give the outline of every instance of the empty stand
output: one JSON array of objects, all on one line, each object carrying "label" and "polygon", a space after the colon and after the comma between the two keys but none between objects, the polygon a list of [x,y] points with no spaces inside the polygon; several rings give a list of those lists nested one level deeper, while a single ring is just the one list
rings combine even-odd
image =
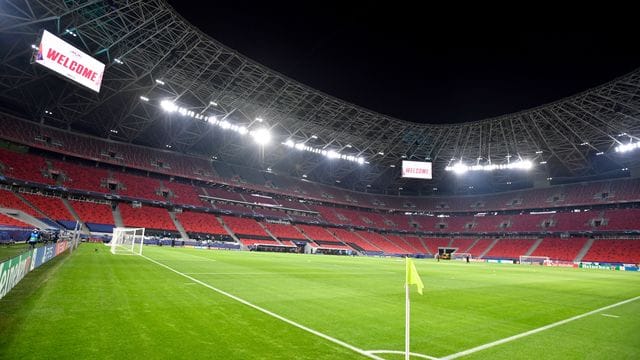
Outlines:
[{"label": "empty stand", "polygon": [[220,235],[228,235],[227,231],[223,227],[218,220],[217,217],[211,214],[186,211],[181,212],[183,213],[177,213],[176,217],[187,233],[198,233]]},{"label": "empty stand", "polygon": [[120,203],[119,208],[125,227],[142,227],[152,229],[161,230],[176,231],[175,225],[171,219],[167,210],[163,208],[144,206],[140,208],[133,208],[130,204],[124,203]]},{"label": "empty stand", "polygon": [[486,257],[516,259],[518,259],[520,255],[525,255],[535,242],[535,239],[501,239],[483,256]]},{"label": "empty stand", "polygon": [[552,260],[573,261],[584,246],[588,238],[570,238],[566,239],[558,238],[544,238],[542,242],[538,246],[531,254],[533,256],[547,256]]},{"label": "empty stand", "polygon": [[604,262],[640,264],[640,239],[601,239],[599,240],[595,240],[587,253],[581,261]]}]

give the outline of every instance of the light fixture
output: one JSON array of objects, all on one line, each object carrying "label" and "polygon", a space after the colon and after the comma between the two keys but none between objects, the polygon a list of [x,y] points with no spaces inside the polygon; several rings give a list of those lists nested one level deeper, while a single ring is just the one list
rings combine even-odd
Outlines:
[{"label": "light fixture", "polygon": [[263,146],[267,144],[271,141],[271,134],[269,130],[265,128],[259,128],[261,129],[254,130],[250,132],[255,142]]}]

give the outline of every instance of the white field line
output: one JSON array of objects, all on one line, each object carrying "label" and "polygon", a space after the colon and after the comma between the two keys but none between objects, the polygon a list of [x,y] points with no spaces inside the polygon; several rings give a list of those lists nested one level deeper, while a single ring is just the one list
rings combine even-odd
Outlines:
[{"label": "white field line", "polygon": [[489,343],[466,350],[443,357],[442,360],[449,360],[454,359],[480,351],[515,340],[531,335],[568,323],[594,314],[606,310],[638,300],[640,296],[638,296],[610,305],[585,313],[563,320],[544,326],[525,332]]},{"label": "white field line", "polygon": [[[404,355],[405,353],[404,351],[392,350],[369,350],[368,353],[373,354],[393,354]],[[410,356],[412,357],[416,357],[421,358],[433,360],[438,360],[438,358],[418,353],[410,352]]]},{"label": "white field line", "polygon": [[384,360],[384,359],[359,348],[305,326],[268,310],[253,304],[243,299],[219,289],[179,271],[148,257],[144,255],[140,255],[144,258],[154,263],[188,279],[212,290],[220,294],[228,297],[243,304],[261,312],[317,336],[353,351],[371,359]]},{"label": "white field line", "polygon": [[618,318],[621,316],[616,315],[606,314],[601,314],[602,316],[614,318]]}]

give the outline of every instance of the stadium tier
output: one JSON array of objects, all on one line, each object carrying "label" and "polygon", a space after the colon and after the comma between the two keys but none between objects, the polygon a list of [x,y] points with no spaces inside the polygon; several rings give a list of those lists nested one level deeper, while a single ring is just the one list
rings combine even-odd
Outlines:
[{"label": "stadium tier", "polygon": [[335,228],[329,229],[338,239],[356,249],[360,251],[371,252],[382,252],[383,250],[361,236],[351,231],[345,229]]},{"label": "stadium tier", "polygon": [[2,214],[0,214],[0,227],[7,227],[28,228],[32,228],[32,226],[31,225],[18,220],[6,215]]},{"label": "stadium tier", "polygon": [[213,234],[216,235],[228,235],[227,231],[223,227],[216,216],[211,214],[186,211],[181,212],[183,213],[177,213],[176,217],[182,225],[187,233]]},{"label": "stadium tier", "polygon": [[66,162],[58,161],[53,161],[53,170],[58,172],[62,178],[62,185],[68,188],[103,193],[108,193],[109,189],[108,184],[110,177],[109,171],[103,169],[78,165]]},{"label": "stadium tier", "polygon": [[467,253],[470,248],[474,243],[477,239],[459,238],[454,238],[450,245],[451,248],[457,248],[456,252],[465,253]]},{"label": "stadium tier", "polygon": [[632,240],[628,239],[601,239],[599,240],[595,240],[589,250],[583,258],[582,261],[607,262],[623,263],[636,264],[640,264],[640,241],[636,239]]},{"label": "stadium tier", "polygon": [[407,235],[405,238],[408,244],[417,250],[417,253],[424,254],[432,254],[432,253],[425,245],[423,240],[416,236]]},{"label": "stadium tier", "polygon": [[70,200],[69,202],[76,213],[91,231],[100,232],[105,232],[109,233],[115,225],[112,209],[110,204]]},{"label": "stadium tier", "polygon": [[150,229],[161,230],[176,231],[175,225],[171,219],[167,210],[163,208],[144,206],[137,208],[133,208],[131,204],[125,203],[120,203],[118,206],[125,227],[142,227]]},{"label": "stadium tier", "polygon": [[297,226],[306,236],[315,241],[319,240],[330,241],[335,241],[337,240],[326,228],[318,226],[310,225],[299,225]]},{"label": "stadium tier", "polygon": [[221,216],[223,221],[236,235],[241,236],[259,236],[267,238],[271,238],[265,230],[256,220],[250,218],[246,218],[227,216]]},{"label": "stadium tier", "polygon": [[199,195],[198,188],[194,186],[185,184],[167,181],[163,181],[164,188],[168,189],[169,194],[167,194],[167,198],[171,203],[176,204],[191,205],[199,207],[206,207],[206,205],[201,199]]},{"label": "stadium tier", "polygon": [[4,176],[16,179],[38,183],[49,184],[55,184],[55,180],[49,177],[46,177],[48,166],[44,158],[26,153],[21,153],[4,149],[0,149],[0,171]]},{"label": "stadium tier", "polygon": [[[115,142],[67,132],[2,115],[0,119],[0,137],[38,148],[100,162],[125,166],[161,174],[175,175],[194,180],[203,180],[258,190],[269,193],[300,197],[330,203],[384,209],[459,212],[514,210],[622,203],[640,200],[640,179],[624,179],[556,186],[550,188],[521,190],[499,194],[450,197],[408,197],[360,193],[274,174],[267,174],[214,161],[213,166],[205,159],[171,152]],[[5,176],[36,182],[54,184],[55,180],[45,176],[50,165],[36,155],[22,154],[1,150],[0,163],[8,162],[2,166]],[[255,202],[238,193],[225,191],[221,193],[209,187],[209,195],[238,201]],[[106,192],[95,178],[92,184],[70,185],[94,191]],[[145,197],[158,200],[157,190],[162,188],[154,183],[151,189],[143,191]],[[433,229],[432,224],[427,221],[419,226],[424,229]],[[70,178],[79,184],[81,176],[70,174]],[[359,215],[353,220],[358,224],[363,221]],[[233,181],[243,177],[251,181],[245,182]],[[396,224],[402,230],[407,230],[404,224]],[[52,168],[62,167],[57,160]],[[346,218],[351,218],[350,214],[341,214]],[[134,188],[134,194],[143,190]],[[116,172],[114,176],[118,178],[121,173]],[[15,131],[16,127],[25,131]],[[215,169],[221,170],[219,175]],[[453,224],[456,229],[459,224]]]},{"label": "stadium tier", "polygon": [[8,190],[0,189],[0,207],[18,210],[22,211],[37,218],[43,217],[42,214],[38,213],[35,209],[27,204],[14,193]]},{"label": "stadium tier", "polygon": [[577,257],[580,251],[585,245],[587,238],[570,238],[566,239],[558,238],[544,238],[542,242],[538,246],[531,254],[533,256],[546,256],[553,260],[570,261],[574,261]]},{"label": "stadium tier", "polygon": [[37,208],[51,219],[55,220],[62,224],[67,228],[71,229],[75,226],[76,220],[70,212],[60,198],[43,196],[34,194],[21,194],[29,203]]},{"label": "stadium tier", "polygon": [[113,172],[112,175],[115,180],[119,183],[117,193],[131,198],[163,201],[167,201],[161,194],[161,188],[160,183],[158,180],[140,176],[117,172]]},{"label": "stadium tier", "polygon": [[493,244],[495,240],[493,239],[480,239],[474,243],[467,251],[469,253],[475,258],[479,257]]},{"label": "stadium tier", "polygon": [[424,241],[425,246],[430,252],[434,254],[438,253],[438,249],[441,248],[447,248],[451,247],[449,246],[451,242],[451,238],[425,238]]},{"label": "stadium tier", "polygon": [[399,254],[417,254],[422,253],[410,245],[400,236],[392,234],[384,234],[384,238],[385,238],[389,241],[395,246],[403,251],[403,252]]},{"label": "stadium tier", "polygon": [[294,226],[290,224],[272,223],[265,222],[263,224],[271,233],[280,240],[287,239],[306,240],[303,234]]},{"label": "stadium tier", "polygon": [[536,241],[536,239],[501,239],[482,257],[487,258],[518,259],[519,256],[527,254]]}]

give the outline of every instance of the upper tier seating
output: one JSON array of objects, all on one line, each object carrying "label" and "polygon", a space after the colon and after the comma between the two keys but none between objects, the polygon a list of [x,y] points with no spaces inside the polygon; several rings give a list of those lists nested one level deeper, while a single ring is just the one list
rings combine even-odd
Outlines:
[{"label": "upper tier seating", "polygon": [[169,197],[169,201],[174,204],[192,205],[199,207],[208,207],[200,198],[196,187],[195,186],[178,183],[174,182],[164,181],[163,184],[173,195]]},{"label": "upper tier seating", "polygon": [[42,157],[24,153],[20,153],[0,148],[0,173],[4,174],[7,177],[39,183],[48,184],[55,184],[55,181],[51,178],[42,175],[47,173],[48,166]]},{"label": "upper tier seating", "polygon": [[113,172],[112,177],[122,184],[121,185],[117,192],[122,195],[138,199],[145,199],[163,201],[167,200],[160,195],[159,195],[161,188],[160,183],[158,180],[141,176],[118,172]]},{"label": "upper tier seating", "polygon": [[53,161],[53,168],[61,174],[63,179],[62,185],[68,188],[104,193],[108,193],[109,191],[107,184],[110,175],[107,170],[93,167],[88,167],[60,161]]}]

